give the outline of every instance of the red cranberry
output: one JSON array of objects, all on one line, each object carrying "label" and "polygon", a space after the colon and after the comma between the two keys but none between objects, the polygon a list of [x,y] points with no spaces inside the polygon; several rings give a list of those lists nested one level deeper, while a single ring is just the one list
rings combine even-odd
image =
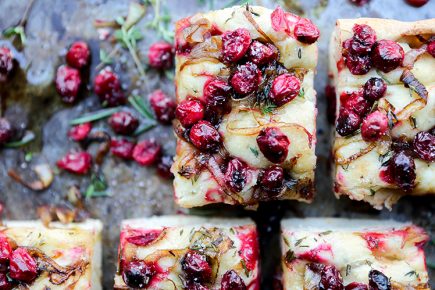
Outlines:
[{"label": "red cranberry", "polygon": [[223,276],[221,283],[221,290],[245,290],[247,289],[246,285],[241,277],[233,270],[228,270]]},{"label": "red cranberry", "polygon": [[212,151],[212,152],[217,150],[221,142],[221,137],[219,133],[216,129],[210,122],[202,120],[197,123],[191,128],[189,136],[191,141],[194,146],[202,151]]},{"label": "red cranberry", "polygon": [[356,282],[353,282],[349,284],[345,287],[345,290],[369,290],[367,285],[365,284],[360,283]]},{"label": "red cranberry", "polygon": [[154,68],[156,69],[163,70],[171,68],[173,66],[174,58],[174,51],[173,47],[170,43],[164,42],[157,42],[153,44],[152,44],[149,49],[148,56],[149,65]]},{"label": "red cranberry", "polygon": [[28,252],[25,248],[18,248],[12,253],[10,261],[10,272],[9,274],[11,278],[26,283],[30,283],[36,278],[38,273],[38,269],[37,264],[35,260]]},{"label": "red cranberry", "polygon": [[0,234],[0,272],[4,272],[2,271],[5,270],[9,264],[9,261],[12,253],[12,249],[7,238],[4,235]]},{"label": "red cranberry", "polygon": [[244,28],[240,28],[233,31],[226,31],[222,37],[222,50],[223,60],[228,63],[234,63],[241,59],[245,55],[249,48],[251,41],[250,32]]},{"label": "red cranberry", "polygon": [[350,0],[351,3],[358,6],[362,6],[370,2],[370,0]]},{"label": "red cranberry", "polygon": [[431,41],[430,41],[427,46],[427,51],[431,56],[435,58],[435,40]]},{"label": "red cranberry", "polygon": [[276,47],[272,44],[268,43],[264,44],[256,40],[254,41],[253,41],[249,48],[248,53],[248,58],[249,60],[257,65],[263,65],[271,62],[277,59],[278,55],[278,51]]},{"label": "red cranberry", "polygon": [[188,284],[186,289],[189,290],[210,290],[209,288],[199,283],[190,283],[192,284]]},{"label": "red cranberry", "polygon": [[199,101],[195,100],[183,100],[182,102],[178,104],[176,111],[176,116],[177,118],[184,127],[189,127],[193,125],[204,118],[204,106]]},{"label": "red cranberry", "polygon": [[404,57],[404,51],[402,47],[396,42],[391,40],[379,40],[374,46],[372,57],[373,66],[382,71],[383,72],[387,73],[393,70],[402,65]]},{"label": "red cranberry", "polygon": [[342,290],[344,289],[343,284],[343,280],[340,273],[334,266],[330,265],[325,265],[321,273],[321,279],[319,285],[319,289],[322,290]]},{"label": "red cranberry", "polygon": [[175,117],[176,103],[164,93],[160,90],[155,90],[150,96],[150,103],[152,107],[158,121],[163,124],[170,124]]},{"label": "red cranberry", "polygon": [[386,276],[381,272],[377,270],[371,270],[369,273],[369,284],[370,290],[391,290],[391,284],[389,278]]},{"label": "red cranberry", "polygon": [[66,103],[71,103],[75,102],[78,96],[81,85],[81,78],[80,73],[77,69],[64,65],[63,65],[58,68],[56,75],[55,83],[56,85],[56,89],[58,93],[61,97],[62,101]]},{"label": "red cranberry", "polygon": [[89,122],[81,124],[74,126],[69,130],[68,135],[73,141],[81,141],[85,139],[88,135],[92,128],[92,124]]},{"label": "red cranberry", "polygon": [[353,37],[350,48],[351,52],[358,55],[371,53],[370,52],[371,50],[376,41],[376,32],[369,26],[364,24],[358,25],[360,24],[355,24],[353,27],[354,36]]},{"label": "red cranberry", "polygon": [[427,132],[420,132],[416,134],[416,135],[413,142],[413,146],[414,150],[420,158],[426,161],[432,162],[435,161],[435,136]]},{"label": "red cranberry", "polygon": [[123,159],[132,159],[133,151],[135,144],[125,139],[112,139],[110,145],[110,149],[112,154]]},{"label": "red cranberry", "polygon": [[416,178],[415,165],[413,158],[409,154],[404,151],[400,151],[402,152],[395,153],[391,159],[389,163],[389,169],[392,176],[395,184],[405,191],[410,191],[415,185],[414,183]]},{"label": "red cranberry", "polygon": [[173,163],[173,156],[171,155],[164,155],[160,160],[157,166],[157,171],[158,175],[162,177],[162,178],[169,179],[173,178],[173,175],[171,171],[170,170]]},{"label": "red cranberry", "polygon": [[280,163],[284,162],[287,157],[288,153],[288,148],[290,144],[290,140],[288,138],[279,128],[273,127],[266,127],[268,128],[262,129],[256,140],[260,150],[266,158],[270,161],[274,163]]},{"label": "red cranberry", "polygon": [[303,43],[310,44],[311,44],[317,41],[320,36],[320,32],[318,28],[313,24],[311,20],[304,18],[300,18],[300,19],[295,26],[294,31],[295,36],[297,40]]},{"label": "red cranberry", "polygon": [[280,75],[274,79],[271,89],[270,93],[270,97],[274,104],[281,106],[289,102],[298,96],[300,90],[301,84],[299,79],[291,74],[287,73]]},{"label": "red cranberry", "polygon": [[241,66],[240,64],[237,68],[236,71],[231,78],[230,82],[235,92],[242,96],[245,96],[257,90],[262,78],[260,71],[255,64],[249,62]]},{"label": "red cranberry", "polygon": [[416,7],[420,7],[424,5],[430,1],[428,0],[406,0],[407,3],[412,6]]},{"label": "red cranberry", "polygon": [[106,105],[111,107],[120,105],[125,104],[126,100],[125,96],[122,90],[120,81],[118,75],[109,68],[104,68],[106,69],[101,70],[94,80],[94,90],[100,99],[101,102]]},{"label": "red cranberry", "polygon": [[362,121],[360,116],[354,112],[350,110],[341,107],[340,111],[336,124],[336,130],[339,135],[343,136],[347,136],[358,130],[360,126]]},{"label": "red cranberry", "polygon": [[14,131],[10,123],[6,118],[1,118],[0,116],[0,145],[4,144],[10,141],[12,138],[14,134]]},{"label": "red cranberry", "polygon": [[139,124],[139,120],[130,113],[125,111],[121,111],[113,114],[108,120],[109,124],[115,133],[125,135],[129,135],[131,134],[138,128]]},{"label": "red cranberry", "polygon": [[236,192],[241,192],[245,186],[247,181],[247,174],[248,168],[247,164],[240,160],[241,159],[234,158],[227,164],[227,168],[225,172],[225,182],[227,186],[231,189]]},{"label": "red cranberry", "polygon": [[228,100],[231,93],[231,88],[228,83],[218,79],[209,79],[205,84],[203,89],[203,93],[206,104],[208,107],[215,108],[225,105]]},{"label": "red cranberry", "polygon": [[9,290],[13,289],[14,286],[11,280],[8,278],[7,274],[3,273],[0,272],[0,290]]},{"label": "red cranberry", "polygon": [[86,174],[89,170],[91,166],[92,161],[92,157],[89,153],[85,152],[71,152],[67,154],[63,157],[63,158],[57,161],[57,166],[60,168],[73,173],[80,174]]},{"label": "red cranberry", "polygon": [[269,193],[278,194],[281,190],[283,186],[284,178],[284,169],[278,166],[272,166],[270,167],[264,171],[260,178],[259,182],[261,187],[265,192]]},{"label": "red cranberry", "polygon": [[86,42],[80,41],[76,41],[78,42],[73,43],[69,49],[66,55],[66,60],[69,66],[73,67],[77,69],[81,69],[89,65],[90,53],[89,47],[88,46]]},{"label": "red cranberry", "polygon": [[198,282],[200,283],[205,281],[209,281],[212,275],[212,270],[211,266],[208,262],[206,256],[197,252],[193,250],[189,250],[182,259],[181,263],[182,269],[186,275],[186,277],[189,282]]},{"label": "red cranberry", "polygon": [[359,91],[347,92],[343,92],[340,96],[340,98],[341,106],[348,110],[354,111],[354,112],[360,116],[364,116],[365,115],[370,111],[372,104],[364,98],[364,94],[363,90],[357,90]]},{"label": "red cranberry", "polygon": [[387,88],[387,84],[385,82],[382,78],[378,78],[375,77],[371,78],[365,83],[364,88],[364,95],[365,99],[366,99],[373,102],[378,100],[384,96],[386,92]]},{"label": "red cranberry", "polygon": [[364,141],[371,142],[376,141],[386,134],[388,130],[388,120],[387,116],[379,111],[375,111],[367,116],[364,120],[361,127],[361,134]]},{"label": "red cranberry", "polygon": [[134,288],[143,288],[147,287],[153,277],[156,273],[155,268],[153,264],[147,263],[144,261],[131,261],[123,266],[122,273],[122,277],[127,286]]},{"label": "red cranberry", "polygon": [[10,49],[6,47],[0,47],[0,82],[5,81],[12,71],[14,66],[14,59],[12,53]]},{"label": "red cranberry", "polygon": [[133,157],[135,161],[139,164],[143,166],[150,166],[157,163],[157,162],[161,156],[162,150],[160,145],[154,141],[152,140],[144,140],[136,144],[133,151]]},{"label": "red cranberry", "polygon": [[360,56],[351,54],[347,54],[344,59],[347,67],[351,73],[351,74],[356,75],[363,75],[370,71],[372,67],[372,61],[369,55],[364,55]]}]

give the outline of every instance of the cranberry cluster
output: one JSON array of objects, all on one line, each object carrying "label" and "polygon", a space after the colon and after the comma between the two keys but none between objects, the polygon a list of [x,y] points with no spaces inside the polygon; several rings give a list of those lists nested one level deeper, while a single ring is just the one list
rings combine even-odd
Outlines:
[{"label": "cranberry cluster", "polygon": [[0,83],[6,81],[11,74],[14,68],[14,58],[12,52],[8,47],[3,46],[1,47],[0,48]]},{"label": "cranberry cluster", "polygon": [[14,250],[6,236],[0,234],[0,289],[5,290],[11,290],[19,283],[31,283],[36,279],[39,269],[36,261],[25,248],[18,247]]},{"label": "cranberry cluster", "polygon": [[355,24],[353,28],[354,33],[353,37],[344,41],[342,45],[344,61],[351,73],[355,75],[364,75],[373,67],[383,72],[387,73],[402,65],[404,57],[404,50],[397,42],[390,40],[377,40],[376,33],[370,26],[363,24]]}]

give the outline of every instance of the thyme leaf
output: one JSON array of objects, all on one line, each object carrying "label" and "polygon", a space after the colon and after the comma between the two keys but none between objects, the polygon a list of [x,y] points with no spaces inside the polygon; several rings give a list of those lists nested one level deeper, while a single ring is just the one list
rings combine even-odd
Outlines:
[{"label": "thyme leaf", "polygon": [[258,157],[259,155],[259,151],[256,149],[252,147],[249,147],[250,151],[253,153],[255,157]]}]

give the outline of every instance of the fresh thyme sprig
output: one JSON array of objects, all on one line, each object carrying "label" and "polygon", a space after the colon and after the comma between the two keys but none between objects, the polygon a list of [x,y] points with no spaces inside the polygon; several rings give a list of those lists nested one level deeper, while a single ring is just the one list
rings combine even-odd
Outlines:
[{"label": "fresh thyme sprig", "polygon": [[35,0],[30,0],[27,5],[24,13],[20,21],[17,26],[6,28],[3,32],[3,36],[7,38],[19,36],[20,41],[23,46],[26,42],[27,38],[25,32],[25,26],[27,22],[28,16],[33,5],[34,1]]},{"label": "fresh thyme sprig", "polygon": [[129,103],[144,117],[147,119],[155,120],[155,118],[153,114],[150,110],[148,106],[141,97],[133,95],[128,98]]},{"label": "fresh thyme sprig", "polygon": [[171,17],[166,8],[162,14],[162,9],[161,0],[148,0],[144,2],[153,7],[154,11],[154,17],[152,21],[147,24],[147,28],[148,27],[155,30],[161,38],[170,43],[173,43],[174,39],[174,33],[169,27],[171,21]]}]

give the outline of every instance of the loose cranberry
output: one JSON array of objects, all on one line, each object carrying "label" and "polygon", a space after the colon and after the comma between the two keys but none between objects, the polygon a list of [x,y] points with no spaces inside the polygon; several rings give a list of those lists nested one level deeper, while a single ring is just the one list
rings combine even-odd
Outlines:
[{"label": "loose cranberry", "polygon": [[134,288],[143,288],[147,287],[153,277],[156,273],[154,265],[143,261],[131,261],[124,265],[122,272],[122,277],[127,286]]},{"label": "loose cranberry", "polygon": [[157,42],[153,44],[149,47],[148,57],[149,65],[154,68],[159,70],[163,70],[168,69],[172,67],[174,62],[174,51],[173,47],[170,43],[164,42]]},{"label": "loose cranberry", "polygon": [[193,250],[189,250],[182,259],[181,263],[182,269],[186,275],[187,280],[190,282],[197,282],[199,283],[209,281],[212,275],[212,270],[211,266],[208,262],[206,256],[197,252]]},{"label": "loose cranberry", "polygon": [[139,164],[143,166],[150,166],[157,163],[157,162],[161,156],[162,152],[161,145],[152,140],[144,140],[136,144],[133,151],[133,157],[135,161]]},{"label": "loose cranberry", "polygon": [[121,105],[126,103],[126,99],[121,87],[121,84],[118,75],[115,73],[108,67],[100,71],[98,75],[94,78],[94,90],[100,99],[101,102],[106,105],[111,107]]},{"label": "loose cranberry", "polygon": [[350,0],[351,3],[358,6],[362,6],[370,2],[370,0]]},{"label": "loose cranberry", "polygon": [[291,74],[285,73],[275,78],[272,84],[270,95],[272,102],[278,106],[281,106],[289,102],[298,96],[300,90],[301,84],[299,79]]},{"label": "loose cranberry", "polygon": [[388,130],[388,120],[387,116],[379,111],[375,111],[367,116],[364,120],[361,127],[361,134],[364,141],[371,142],[376,141],[386,134]]},{"label": "loose cranberry", "polygon": [[0,272],[0,290],[9,290],[13,289],[14,285],[13,284],[8,277],[7,274],[3,273]]},{"label": "loose cranberry", "polygon": [[371,78],[365,83],[364,88],[364,95],[365,99],[366,99],[373,102],[378,100],[384,96],[386,92],[387,88],[387,84],[385,82],[382,78],[378,78],[375,77]]},{"label": "loose cranberry", "polygon": [[347,136],[358,130],[360,126],[362,121],[360,116],[354,112],[345,108],[341,108],[340,111],[336,124],[336,130],[339,135],[343,136]]},{"label": "loose cranberry", "polygon": [[364,55],[360,56],[351,54],[349,54],[345,56],[345,63],[350,72],[354,75],[363,75],[370,71],[372,67],[372,61],[369,55]]},{"label": "loose cranberry", "polygon": [[278,51],[276,47],[272,44],[268,43],[264,44],[256,40],[254,41],[253,41],[249,48],[248,53],[248,58],[249,60],[257,65],[263,65],[271,62],[277,59],[278,55]]},{"label": "loose cranberry", "polygon": [[427,46],[427,51],[431,56],[435,58],[435,40],[431,41],[430,41]]},{"label": "loose cranberry", "polygon": [[138,128],[139,124],[139,120],[130,113],[125,111],[121,111],[113,114],[108,120],[109,124],[115,133],[125,135],[129,135],[131,134]]},{"label": "loose cranberry", "polygon": [[38,273],[38,269],[37,264],[35,260],[28,252],[25,248],[19,248],[14,250],[11,256],[10,263],[10,271],[9,276],[13,279],[26,283],[30,283],[36,278]]},{"label": "loose cranberry", "polygon": [[56,75],[55,83],[57,92],[61,97],[62,101],[66,103],[72,103],[76,101],[81,85],[81,78],[80,73],[77,69],[64,65],[63,65],[58,68]]},{"label": "loose cranberry", "polygon": [[77,142],[80,141],[84,140],[88,135],[92,128],[92,124],[90,122],[86,122],[88,123],[85,123],[74,126],[69,130],[68,135],[72,140]]},{"label": "loose cranberry", "polygon": [[371,50],[376,41],[376,33],[370,26],[363,24],[355,24],[353,27],[354,36],[353,37],[350,48],[352,53],[359,55],[364,54],[368,54]]},{"label": "loose cranberry", "polygon": [[6,47],[0,47],[0,82],[6,81],[7,77],[9,76],[13,69],[14,65],[14,59],[12,53],[10,49]]},{"label": "loose cranberry", "polygon": [[222,37],[222,50],[223,60],[228,63],[234,63],[241,59],[245,55],[249,48],[251,41],[250,32],[244,28],[240,28],[233,31],[226,31]]},{"label": "loose cranberry", "polygon": [[311,20],[304,18],[300,18],[300,19],[295,26],[294,30],[294,34],[297,40],[303,43],[310,44],[311,44],[317,41],[320,36],[320,32],[318,28],[313,24]]},{"label": "loose cranberry", "polygon": [[356,282],[353,282],[349,284],[345,287],[345,290],[369,290],[367,285],[365,284],[360,283]]},{"label": "loose cranberry", "polygon": [[373,66],[382,71],[383,72],[387,73],[393,70],[402,65],[404,57],[404,51],[402,47],[396,42],[391,40],[380,40],[375,44],[373,49],[372,58]]},{"label": "loose cranberry", "polygon": [[12,252],[12,249],[7,238],[4,235],[0,234],[0,272],[3,272],[8,267]]},{"label": "loose cranberry", "polygon": [[10,141],[12,138],[14,134],[14,131],[10,123],[6,118],[1,118],[0,116],[0,145],[4,144]]},{"label": "loose cranberry", "polygon": [[85,152],[71,152],[67,154],[63,157],[63,158],[57,161],[57,166],[62,169],[66,170],[73,173],[80,174],[86,174],[90,168],[91,166],[92,161],[92,157],[89,153]]},{"label": "loose cranberry", "polygon": [[73,67],[77,69],[81,69],[89,65],[90,55],[90,50],[86,42],[81,41],[77,41],[72,44],[68,51],[66,55],[66,60],[69,66]]},{"label": "loose cranberry", "polygon": [[217,150],[221,142],[221,137],[219,133],[216,129],[210,122],[202,120],[197,123],[191,128],[189,136],[191,141],[194,146],[202,151],[212,151],[212,152]]},{"label": "loose cranberry", "polygon": [[432,162],[435,161],[435,136],[427,132],[420,132],[418,133],[417,133],[413,141],[413,146],[414,150],[420,158],[426,161]]},{"label": "loose cranberry", "polygon": [[415,185],[414,183],[416,178],[415,165],[413,158],[409,154],[404,151],[402,151],[394,154],[389,163],[389,169],[394,180],[395,184],[405,191],[410,191]]},{"label": "loose cranberry", "polygon": [[241,277],[233,270],[228,270],[223,276],[221,283],[221,290],[245,290],[247,289],[246,285]]},{"label": "loose cranberry", "polygon": [[189,127],[193,125],[204,118],[204,107],[199,100],[183,100],[182,102],[178,104],[176,111],[176,117],[185,128]]},{"label": "loose cranberry", "polygon": [[416,7],[420,7],[424,5],[430,1],[428,0],[406,0],[407,3],[412,6]]},{"label": "loose cranberry", "polygon": [[236,192],[241,192],[245,186],[247,181],[247,177],[248,169],[248,165],[239,159],[235,158],[228,163],[227,168],[225,172],[225,182],[228,187],[232,190]]},{"label": "loose cranberry", "polygon": [[391,284],[389,278],[379,271],[377,270],[371,270],[369,273],[369,284],[370,290],[391,290]]},{"label": "loose cranberry", "polygon": [[262,189],[263,190],[268,193],[277,194],[282,190],[284,179],[284,171],[282,167],[276,166],[272,166],[270,167],[264,171],[260,178],[259,182]]},{"label": "loose cranberry", "polygon": [[164,155],[160,160],[157,166],[157,172],[161,177],[166,179],[170,179],[174,177],[171,171],[170,170],[173,163],[173,156],[171,155]]},{"label": "loose cranberry", "polygon": [[110,149],[112,154],[123,159],[132,159],[133,151],[135,144],[125,139],[112,139],[110,145]]},{"label": "loose cranberry", "polygon": [[372,104],[372,103],[365,99],[363,90],[359,90],[357,91],[347,92],[343,92],[340,96],[340,98],[341,106],[346,109],[354,112],[360,116],[362,116],[361,117],[365,115],[370,111]]},{"label": "loose cranberry", "polygon": [[220,107],[226,104],[230,97],[231,92],[231,88],[228,83],[218,79],[210,79],[204,84],[203,93],[205,101],[207,107],[216,108]]},{"label": "loose cranberry", "polygon": [[242,96],[245,96],[257,90],[262,78],[261,72],[255,64],[249,62],[245,64],[238,66],[230,81],[231,85],[236,93]]},{"label": "loose cranberry", "polygon": [[321,279],[319,285],[319,289],[322,290],[342,290],[344,289],[343,284],[343,280],[340,273],[334,266],[330,265],[326,265],[323,269],[321,273]]},{"label": "loose cranberry", "polygon": [[279,128],[273,127],[266,127],[268,128],[262,129],[256,140],[260,150],[266,158],[270,161],[274,163],[280,163],[284,162],[287,157],[288,153],[288,148],[290,144],[290,140],[288,138]]},{"label": "loose cranberry", "polygon": [[170,124],[175,117],[176,105],[175,101],[168,97],[164,92],[160,90],[156,90],[149,96],[151,107],[152,107],[158,121],[163,124]]}]

